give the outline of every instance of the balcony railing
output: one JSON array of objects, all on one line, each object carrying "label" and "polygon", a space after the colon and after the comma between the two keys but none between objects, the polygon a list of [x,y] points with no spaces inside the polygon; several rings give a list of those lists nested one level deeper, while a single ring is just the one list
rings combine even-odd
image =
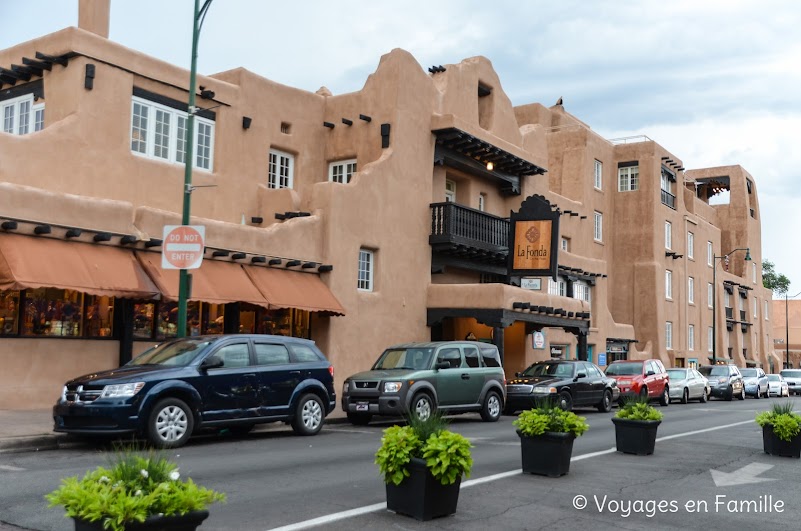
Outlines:
[{"label": "balcony railing", "polygon": [[667,206],[675,210],[676,208],[675,204],[676,202],[676,196],[664,190],[661,190],[661,202]]},{"label": "balcony railing", "polygon": [[429,241],[431,245],[442,250],[446,248],[460,246],[491,253],[508,255],[508,245],[509,220],[451,202],[431,204],[431,231]]}]

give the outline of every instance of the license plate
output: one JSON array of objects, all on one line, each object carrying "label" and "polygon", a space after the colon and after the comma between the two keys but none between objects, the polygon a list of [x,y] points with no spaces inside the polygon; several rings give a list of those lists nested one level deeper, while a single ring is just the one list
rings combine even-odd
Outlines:
[{"label": "license plate", "polygon": [[358,412],[364,411],[368,411],[369,406],[367,405],[369,404],[356,404],[356,411],[360,411]]}]

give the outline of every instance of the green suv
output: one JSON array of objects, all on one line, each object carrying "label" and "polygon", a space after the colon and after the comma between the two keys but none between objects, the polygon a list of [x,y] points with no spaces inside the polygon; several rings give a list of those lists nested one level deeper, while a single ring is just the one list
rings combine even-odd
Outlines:
[{"label": "green suv", "polygon": [[366,425],[374,415],[401,416],[408,417],[413,415],[424,420],[438,409],[444,413],[480,412],[484,421],[493,422],[499,419],[503,410],[505,398],[505,377],[497,347],[491,344],[468,341],[447,341],[443,342],[411,343],[396,345],[385,350],[370,370],[352,375],[345,380],[341,404],[352,424]]}]

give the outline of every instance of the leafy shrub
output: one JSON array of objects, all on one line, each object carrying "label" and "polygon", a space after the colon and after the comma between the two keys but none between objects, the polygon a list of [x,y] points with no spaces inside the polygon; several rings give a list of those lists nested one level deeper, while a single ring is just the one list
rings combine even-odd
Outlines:
[{"label": "leafy shrub", "polygon": [[59,488],[44,496],[51,507],[63,505],[67,516],[92,522],[103,521],[103,528],[115,531],[123,531],[127,522],[143,522],[149,516],[161,514],[168,516],[185,514],[194,511],[205,510],[212,502],[225,501],[225,495],[197,485],[191,479],[181,480],[177,466],[166,459],[153,454],[142,456],[129,452],[115,455],[109,467],[100,467],[86,473],[83,478],[73,477],[63,479]]},{"label": "leafy shrub", "polygon": [[585,416],[581,417],[570,411],[565,411],[553,404],[548,404],[522,412],[512,424],[525,436],[536,436],[548,432],[571,433],[576,437],[580,436],[589,429]]},{"label": "leafy shrub", "polygon": [[774,404],[771,411],[765,411],[758,414],[755,419],[760,428],[770,424],[774,432],[778,438],[784,441],[790,441],[801,432],[801,416],[793,411],[792,403],[788,402],[783,404]]},{"label": "leafy shrub", "polygon": [[625,401],[617,412],[615,416],[619,418],[631,420],[656,421],[662,420],[663,414],[649,403],[647,398],[638,397]]}]

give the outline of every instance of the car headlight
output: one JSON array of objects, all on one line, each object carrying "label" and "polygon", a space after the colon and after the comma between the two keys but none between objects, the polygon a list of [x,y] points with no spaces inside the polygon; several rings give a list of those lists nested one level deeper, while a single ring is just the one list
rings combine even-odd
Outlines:
[{"label": "car headlight", "polygon": [[535,387],[531,390],[533,394],[552,394],[557,392],[555,387]]},{"label": "car headlight", "polygon": [[403,382],[384,382],[383,387],[383,393],[395,393],[400,391]]},{"label": "car headlight", "polygon": [[144,382],[137,382],[135,383],[113,385],[108,385],[104,387],[100,398],[114,398],[131,397],[138,393],[143,388],[145,384]]},{"label": "car headlight", "polygon": [[350,384],[350,382],[349,381],[345,381],[343,385],[343,394],[347,394],[349,390]]}]

